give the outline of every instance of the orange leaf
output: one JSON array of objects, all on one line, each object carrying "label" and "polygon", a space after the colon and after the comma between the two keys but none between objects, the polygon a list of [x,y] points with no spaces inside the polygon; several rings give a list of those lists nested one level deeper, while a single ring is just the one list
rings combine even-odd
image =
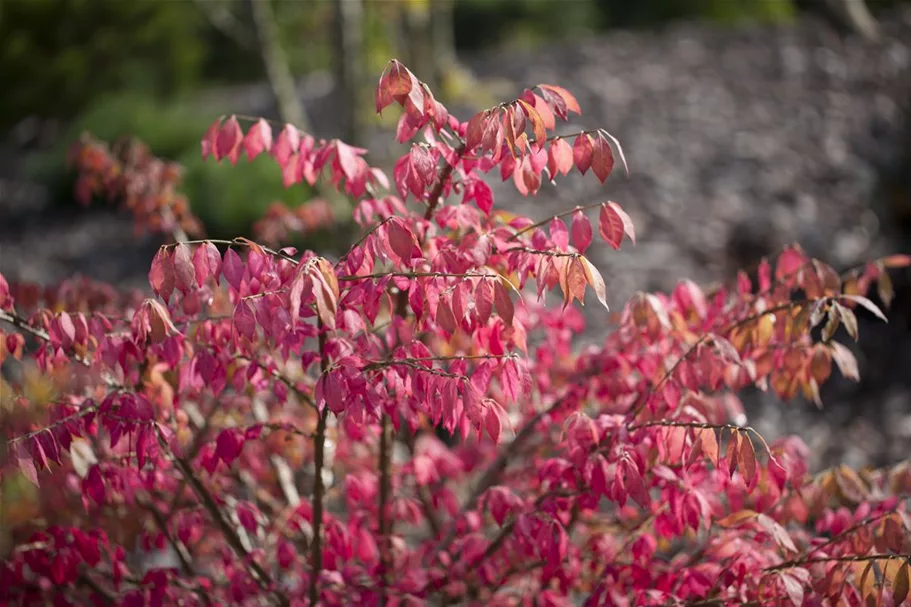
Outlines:
[{"label": "orange leaf", "polygon": [[754,448],[749,436],[742,436],[739,455],[740,461],[740,470],[748,487],[752,487],[756,477],[757,467]]},{"label": "orange leaf", "polygon": [[593,289],[600,303],[609,311],[609,308],[606,299],[606,289],[604,280],[597,268],[585,257],[580,257],[583,261],[583,265],[587,282]]}]

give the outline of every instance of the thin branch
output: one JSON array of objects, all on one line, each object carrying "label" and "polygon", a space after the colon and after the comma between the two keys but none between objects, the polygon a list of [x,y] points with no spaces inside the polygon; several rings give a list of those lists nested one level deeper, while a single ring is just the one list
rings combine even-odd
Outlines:
[{"label": "thin branch", "polygon": [[213,26],[233,41],[240,47],[248,50],[252,50],[256,48],[256,41],[250,31],[244,28],[244,25],[225,7],[214,7],[217,3],[210,0],[194,0],[195,4],[206,17]]},{"label": "thin branch", "polygon": [[599,202],[580,206],[578,205],[571,209],[554,215],[548,218],[530,225],[518,231],[510,237],[510,240],[516,240],[523,234],[535,229],[543,226],[554,220],[571,215],[578,211],[585,211],[602,206],[605,203]]},{"label": "thin branch", "polygon": [[279,28],[269,0],[250,0],[262,57],[271,87],[277,103],[281,117],[285,122],[293,124],[305,131],[311,130],[308,118],[296,90],[294,81],[285,52],[281,45]]},{"label": "thin branch", "polygon": [[[491,487],[496,484],[500,476],[506,468],[509,462],[535,433],[537,425],[543,418],[555,412],[564,403],[563,399],[559,399],[547,409],[537,412],[533,418],[529,420],[513,441],[502,451],[497,458],[487,469],[464,504],[459,515],[455,520],[461,520],[469,510],[475,508],[480,497]],[[456,527],[452,524],[448,533],[440,542],[435,550],[434,561],[446,550],[454,539],[456,534]]]},{"label": "thin branch", "polygon": [[354,281],[390,277],[419,278],[500,278],[499,274],[459,273],[435,272],[388,272],[354,276],[340,276],[336,279],[340,282]]},{"label": "thin branch", "polygon": [[[706,333],[693,343],[675,362],[665,373],[657,383],[651,385],[644,395],[631,410],[628,415],[633,421],[645,407],[652,396],[660,391],[684,361],[688,359],[699,347],[711,341],[713,333]],[[757,321],[766,315],[785,310],[791,309],[795,306],[811,304],[816,300],[803,300],[781,304],[753,314],[730,324],[720,330],[715,334],[725,335],[736,329]]]},{"label": "thin branch", "polygon": [[163,435],[156,425],[152,425],[156,430],[159,445],[164,452],[168,454],[198,497],[231,548],[247,568],[251,576],[261,588],[272,592],[276,603],[281,607],[290,607],[291,603],[288,597],[279,590],[275,589],[274,582],[271,577],[260,564],[251,558],[236,530],[225,517],[213,496],[194,472],[187,461],[173,453]]},{"label": "thin branch", "polygon": [[[314,469],[313,512],[313,541],[311,545],[311,565],[312,575],[309,591],[310,605],[317,605],[320,597],[319,582],[323,566],[322,541],[324,486],[322,473],[324,464],[328,408],[318,412],[318,420],[314,442]],[[319,335],[318,340],[322,377],[320,381],[324,380],[329,367],[326,348],[326,330],[320,320],[318,326]]]},{"label": "thin branch", "polygon": [[[446,183],[450,178],[455,167],[455,164],[451,164],[447,163],[440,172],[438,179],[433,189],[428,196],[428,207],[423,218],[428,221],[432,218],[435,210],[441,200],[442,193]],[[458,146],[454,151],[457,157],[456,164],[460,161],[466,150],[465,143]]]},{"label": "thin branch", "polygon": [[391,522],[387,515],[391,491],[391,427],[388,415],[383,414],[381,419],[379,454],[379,461],[378,465],[380,474],[378,526],[379,526],[380,548],[381,605],[385,606],[387,602],[388,582],[388,576],[390,568],[391,548],[390,538],[391,528]]},{"label": "thin branch", "polygon": [[859,555],[820,557],[788,561],[763,569],[763,572],[767,574],[807,565],[834,562],[848,563],[873,561],[880,560],[898,560],[911,561],[911,554],[873,554],[871,555]]}]

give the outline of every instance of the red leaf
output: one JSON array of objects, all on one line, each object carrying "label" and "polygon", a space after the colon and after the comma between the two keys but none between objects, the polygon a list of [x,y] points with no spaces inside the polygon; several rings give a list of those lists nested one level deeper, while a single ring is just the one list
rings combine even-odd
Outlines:
[{"label": "red leaf", "polygon": [[552,181],[558,173],[566,176],[570,172],[573,166],[573,149],[565,139],[561,138],[557,138],[551,142],[548,152],[548,162],[547,167]]},{"label": "red leaf", "polygon": [[244,436],[241,430],[237,428],[229,428],[220,432],[217,438],[216,443],[215,456],[225,462],[228,467],[239,457],[243,449],[245,443]]},{"label": "red leaf", "polygon": [[246,301],[241,300],[236,307],[233,314],[232,319],[235,330],[240,334],[252,340],[255,336],[256,332],[256,327],[254,315]]},{"label": "red leaf", "polygon": [[577,100],[569,91],[559,86],[554,85],[540,84],[538,88],[554,93],[560,97],[565,105],[566,109],[575,113],[581,115],[581,110]]},{"label": "red leaf", "polygon": [[546,129],[552,130],[556,127],[555,117],[551,108],[541,97],[532,93],[535,109],[540,115]]},{"label": "red leaf", "polygon": [[598,137],[594,142],[594,148],[592,162],[592,169],[596,176],[602,184],[604,183],[613,170],[614,164],[613,149],[600,133]]},{"label": "red leaf", "polygon": [[883,266],[887,268],[904,268],[911,265],[911,256],[902,254],[897,254],[882,259]]},{"label": "red leaf", "polygon": [[476,147],[482,143],[487,123],[490,118],[489,109],[476,113],[470,120],[466,130],[466,145],[465,152],[470,152]]},{"label": "red leaf", "polygon": [[435,319],[442,329],[452,336],[457,331],[458,327],[457,322],[449,302],[445,299],[441,297],[438,303],[436,313]]},{"label": "red leaf", "polygon": [[248,131],[243,141],[243,145],[250,162],[256,157],[263,152],[270,152],[272,145],[272,131],[270,125],[265,120],[261,118]]},{"label": "red leaf", "polygon": [[387,231],[389,247],[392,253],[403,263],[407,263],[412,257],[416,244],[414,236],[410,229],[399,218],[395,218],[388,223]]},{"label": "red leaf", "polygon": [[584,253],[591,243],[593,235],[592,228],[589,220],[583,211],[580,209],[574,212],[572,223],[572,234],[573,244],[580,253]]},{"label": "red leaf", "polygon": [[740,448],[740,470],[748,487],[752,488],[756,479],[756,475],[757,467],[754,448],[749,436],[742,436]]},{"label": "red leaf", "polygon": [[577,136],[573,148],[573,155],[574,163],[578,170],[584,175],[592,165],[593,155],[593,144],[591,136],[585,132]]},{"label": "red leaf", "polygon": [[219,118],[213,122],[207,130],[201,142],[201,150],[203,160],[206,160],[210,155],[214,155],[216,150],[216,143],[222,120],[223,119]]},{"label": "red leaf", "polygon": [[228,283],[235,291],[239,291],[244,275],[245,270],[244,265],[239,255],[235,252],[233,248],[229,247],[225,253],[222,268],[222,272]]},{"label": "red leaf", "polygon": [[206,241],[195,250],[193,262],[197,283],[201,288],[207,279],[213,277],[215,278],[216,284],[220,284],[221,262],[221,255],[216,247],[212,242]]},{"label": "red leaf", "polygon": [[228,158],[232,165],[236,165],[237,160],[240,152],[240,145],[243,138],[243,134],[236,117],[232,115],[221,127],[216,139],[215,150],[215,159],[220,160],[223,158]]},{"label": "red leaf", "polygon": [[165,247],[161,247],[153,260],[149,274],[149,282],[153,291],[166,302],[169,301],[174,288],[174,272],[170,249]]},{"label": "red leaf", "polygon": [[[288,169],[289,161],[298,151],[300,147],[301,139],[299,130],[291,124],[286,124],[276,138],[273,146],[271,152],[276,161],[283,170],[283,172]],[[296,161],[293,163],[296,168],[297,163]]]},{"label": "red leaf", "polygon": [[336,140],[335,145],[340,167],[345,177],[349,182],[356,181],[359,174],[358,165],[358,157],[355,148],[340,141]]},{"label": "red leaf", "polygon": [[513,324],[514,311],[514,307],[508,292],[500,280],[496,280],[494,287],[494,301],[498,313],[508,327]]},{"label": "red leaf", "polygon": [[[378,114],[394,101],[404,105],[406,96],[410,95],[415,84],[413,76],[408,69],[397,60],[392,60],[382,75],[376,93],[376,109]],[[420,104],[416,104],[416,109],[423,110],[423,99]]]},{"label": "red leaf", "polygon": [[569,243],[569,234],[562,219],[555,217],[551,220],[549,227],[551,237],[557,249],[561,251],[566,251]]},{"label": "red leaf", "polygon": [[543,147],[546,142],[546,133],[544,120],[541,115],[537,112],[535,108],[525,101],[520,99],[518,102],[521,106],[526,117],[532,122],[532,126],[535,137],[535,143],[538,148]]},{"label": "red leaf", "polygon": [[195,287],[195,272],[192,257],[189,246],[185,243],[179,243],[175,249],[173,256],[174,269],[177,288],[183,293],[187,293]]},{"label": "red leaf", "polygon": [[494,289],[489,280],[482,278],[478,282],[475,292],[475,304],[481,324],[486,324],[490,317],[493,309],[494,299]]},{"label": "red leaf", "polygon": [[624,232],[629,238],[635,245],[635,231],[631,220],[627,214],[614,202],[608,202],[601,205],[599,227],[602,238],[616,250],[619,249]]}]

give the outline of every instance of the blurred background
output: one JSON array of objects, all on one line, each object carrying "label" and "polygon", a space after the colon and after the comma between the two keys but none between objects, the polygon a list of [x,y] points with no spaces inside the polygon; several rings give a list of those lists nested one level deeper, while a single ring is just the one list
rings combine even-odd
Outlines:
[{"label": "blurred background", "polygon": [[[134,136],[154,155],[183,167],[177,187],[212,238],[263,233],[257,222],[267,211],[280,217],[324,194],[299,185],[284,190],[278,166],[267,158],[222,165],[202,161],[199,140],[217,115],[235,113],[289,121],[321,138],[339,137],[371,150],[370,164],[389,168],[403,149],[391,142],[398,113],[374,114],[372,90],[387,60],[398,58],[428,84],[447,107],[462,119],[538,83],[560,84],[577,95],[584,113],[564,130],[604,127],[622,141],[632,172],[628,180],[618,172],[601,188],[594,179],[576,176],[544,187],[537,198],[523,199],[510,184],[492,178],[499,204],[542,218],[572,206],[610,199],[621,203],[635,221],[640,243],[620,253],[593,247],[591,257],[605,274],[614,310],[636,289],[671,289],[676,281],[687,277],[707,286],[796,240],[811,254],[843,270],[881,254],[911,251],[911,2],[895,0],[375,0],[0,0],[0,271],[11,281],[53,282],[79,274],[118,285],[145,288],[149,263],[161,237],[134,234],[131,216],[97,200],[86,208],[75,197],[76,172],[67,165],[67,150],[85,132],[106,143]],[[799,433],[810,446],[816,464],[883,465],[907,457],[911,443],[911,300],[908,274],[894,276],[895,299],[888,326],[861,319],[861,384],[835,379],[824,394],[823,412],[805,403],[782,404],[763,394],[748,395],[749,422],[769,437]],[[355,233],[337,200],[326,200],[337,220],[311,229],[271,232],[275,240],[322,250],[340,248]],[[588,305],[589,330],[580,342],[598,341],[607,329],[606,316]]]}]

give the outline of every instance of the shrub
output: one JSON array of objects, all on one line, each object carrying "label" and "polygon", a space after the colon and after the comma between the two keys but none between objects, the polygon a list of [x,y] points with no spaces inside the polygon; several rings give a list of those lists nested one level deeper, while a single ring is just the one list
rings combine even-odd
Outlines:
[{"label": "shrub", "polygon": [[[252,226],[276,200],[294,208],[314,194],[304,183],[288,188],[282,186],[280,168],[261,159],[232,168],[204,163],[200,157],[198,133],[205,130],[212,118],[187,99],[162,103],[133,93],[103,97],[78,118],[63,138],[68,142],[78,139],[85,132],[102,141],[119,141],[128,136],[139,140],[156,156],[175,162],[182,167],[181,190],[190,202],[192,210],[206,228],[207,234],[220,236],[248,233]],[[64,169],[65,148],[61,148],[42,156],[32,163],[31,172],[55,192],[54,199],[60,204],[71,204],[75,174]]]},{"label": "shrub", "polygon": [[[754,385],[789,400],[801,395],[813,401],[834,367],[856,380],[858,368],[849,348],[834,339],[839,326],[857,339],[856,309],[885,317],[864,294],[874,286],[888,295],[888,269],[910,265],[903,255],[875,261],[844,277],[793,245],[750,277],[710,293],[683,279],[671,293],[639,293],[626,304],[602,345],[574,354],[571,340],[584,326],[574,302],[590,294],[607,306],[605,282],[585,254],[596,235],[615,249],[635,240],[635,229],[620,204],[609,201],[536,220],[498,210],[483,175],[495,171],[527,195],[575,170],[604,182],[623,158],[619,144],[603,129],[549,137],[557,122],[581,111],[571,92],[543,84],[461,123],[405,67],[393,60],[377,86],[377,110],[402,105],[396,139],[412,143],[389,179],[365,161],[366,150],[310,137],[292,126],[218,119],[203,137],[203,156],[236,164],[242,154],[274,159],[286,184],[324,180],[353,199],[362,237],[335,263],[311,251],[275,250],[247,239],[180,241],[161,247],[149,270],[153,298],[86,282],[41,290],[0,280],[0,316],[12,329],[1,341],[7,361],[22,360],[32,371],[4,389],[6,453],[3,481],[24,477],[40,488],[40,516],[14,530],[0,574],[0,599],[17,604],[206,604],[751,605],[898,604],[909,594],[909,466],[859,473],[844,467],[809,476],[806,445],[794,436],[771,444],[740,424],[739,391]],[[562,304],[547,305],[550,291],[562,294]],[[451,437],[447,444],[434,436],[434,426]],[[160,551],[173,562],[150,561]]]}]

